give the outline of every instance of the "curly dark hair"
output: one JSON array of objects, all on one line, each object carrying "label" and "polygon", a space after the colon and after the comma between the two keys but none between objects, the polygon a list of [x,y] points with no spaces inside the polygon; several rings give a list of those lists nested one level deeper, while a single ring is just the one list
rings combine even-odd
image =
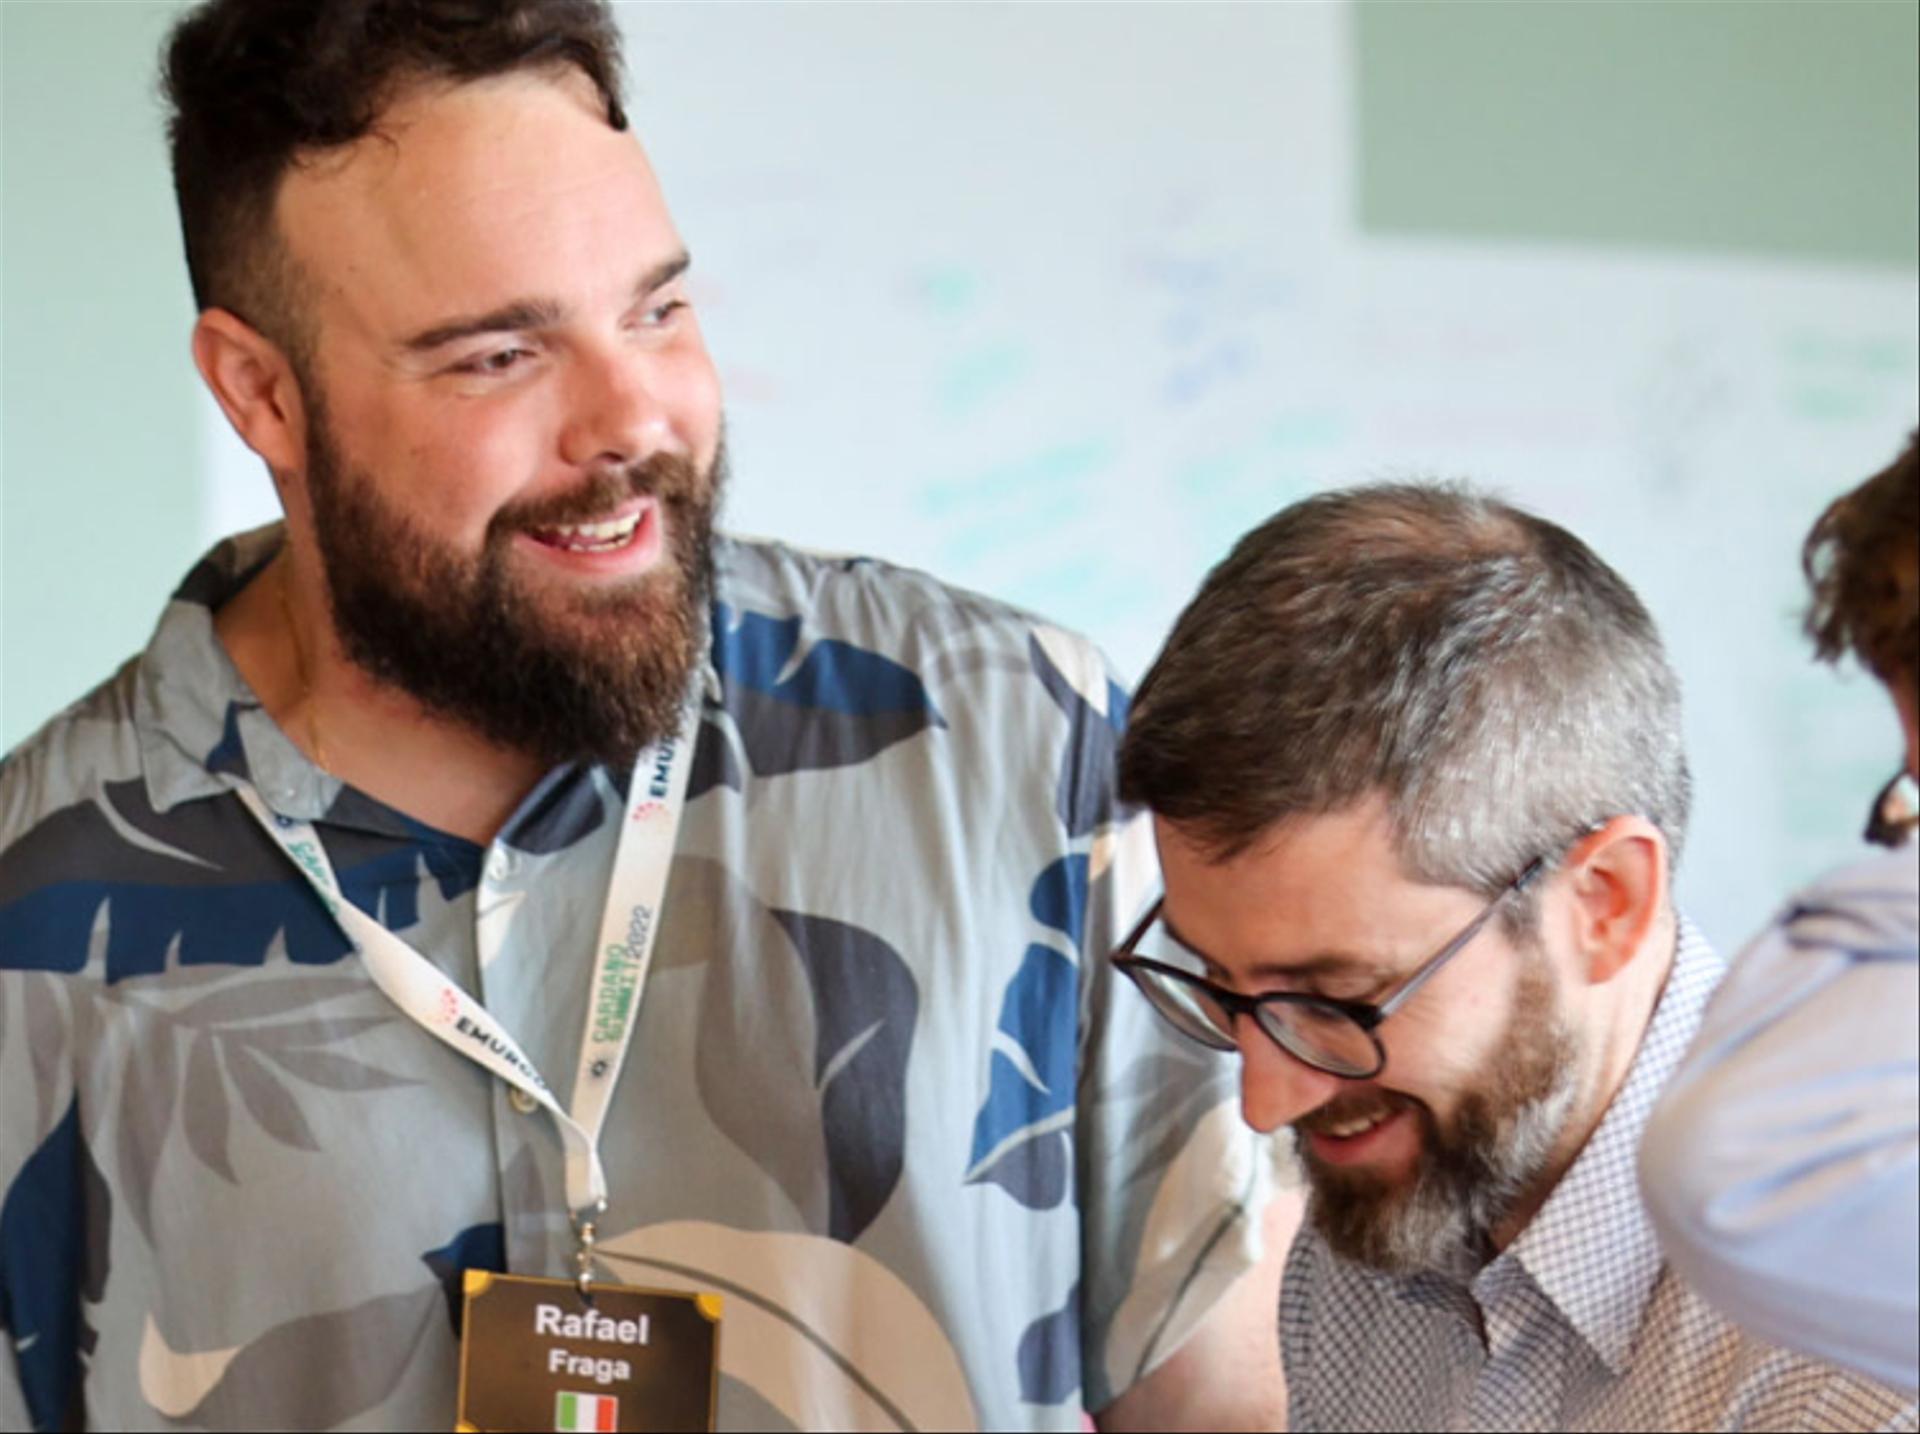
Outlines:
[{"label": "curly dark hair", "polygon": [[206,0],[173,28],[163,57],[162,90],[171,110],[168,136],[189,272],[197,306],[229,309],[283,345],[298,349],[303,336],[291,294],[295,279],[273,225],[274,203],[283,174],[304,154],[348,144],[368,134],[398,86],[416,79],[474,80],[518,70],[573,66],[593,82],[615,130],[628,127],[622,96],[620,35],[604,0]]},{"label": "curly dark hair", "polygon": [[1904,687],[1910,697],[1920,696],[1920,432],[1916,432],[1891,465],[1831,504],[1813,526],[1803,549],[1803,564],[1812,588],[1812,601],[1805,627],[1821,658],[1832,663],[1851,652],[1888,686]]}]

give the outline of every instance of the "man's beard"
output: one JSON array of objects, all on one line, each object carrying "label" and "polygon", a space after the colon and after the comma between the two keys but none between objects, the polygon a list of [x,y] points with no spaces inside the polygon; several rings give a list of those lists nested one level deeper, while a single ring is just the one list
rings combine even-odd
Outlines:
[{"label": "man's beard", "polygon": [[[323,411],[315,411],[308,456],[309,492],[335,629],[347,657],[370,675],[495,743],[556,764],[586,759],[625,769],[638,753],[677,729],[693,671],[709,643],[715,518],[726,479],[724,440],[704,475],[685,459],[663,454],[624,469],[605,471],[565,494],[497,512],[478,555],[458,551],[401,514],[382,496],[371,474],[345,464]],[[642,577],[622,586],[567,592],[560,583],[537,584],[514,578],[509,560],[517,533],[591,520],[637,495],[656,498],[667,541],[660,561]]]},{"label": "man's beard", "polygon": [[1369,1172],[1327,1165],[1314,1158],[1308,1140],[1297,1144],[1315,1195],[1311,1204],[1314,1227],[1338,1255],[1376,1269],[1403,1275],[1427,1271],[1469,1278],[1491,1255],[1491,1233],[1538,1187],[1568,1118],[1576,1088],[1578,1043],[1559,1016],[1544,956],[1534,949],[1523,953],[1524,965],[1512,1013],[1485,1081],[1465,1095],[1445,1130],[1427,1105],[1395,1091],[1372,1090],[1334,1100],[1295,1124],[1303,1130],[1336,1126],[1383,1109],[1407,1109],[1420,1124],[1420,1153],[1414,1174],[1400,1184]]}]

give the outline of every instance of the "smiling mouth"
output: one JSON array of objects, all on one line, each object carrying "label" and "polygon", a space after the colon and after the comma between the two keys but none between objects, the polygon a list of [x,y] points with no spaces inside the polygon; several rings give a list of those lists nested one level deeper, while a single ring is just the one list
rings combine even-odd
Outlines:
[{"label": "smiling mouth", "polygon": [[624,548],[633,543],[647,510],[643,508],[625,516],[598,522],[562,525],[529,530],[529,536],[544,545],[564,551],[580,553],[610,553]]},{"label": "smiling mouth", "polygon": [[1348,1139],[1367,1132],[1397,1113],[1394,1109],[1382,1109],[1368,1115],[1335,1123],[1327,1123],[1314,1128],[1314,1133],[1341,1139]]}]

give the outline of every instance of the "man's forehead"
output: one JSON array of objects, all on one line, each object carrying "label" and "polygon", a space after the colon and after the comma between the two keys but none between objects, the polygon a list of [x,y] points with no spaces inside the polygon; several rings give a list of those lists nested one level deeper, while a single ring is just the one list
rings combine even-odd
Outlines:
[{"label": "man's forehead", "polygon": [[1163,920],[1171,933],[1200,956],[1239,979],[1350,972],[1362,975],[1383,974],[1419,956],[1473,900],[1472,894],[1419,882],[1406,873],[1399,859],[1385,805],[1368,802],[1342,812],[1296,818],[1270,832],[1247,851],[1222,862],[1205,843],[1167,823],[1155,821],[1166,887]]},{"label": "man's forehead", "polygon": [[[277,217],[288,248],[301,267],[339,286],[375,291],[392,286],[385,303],[403,303],[420,314],[448,304],[462,306],[560,276],[587,284],[631,284],[633,273],[679,249],[679,241],[644,154],[632,135],[611,128],[593,85],[576,71],[538,71],[457,84],[424,80],[397,93],[367,136],[351,145],[304,158],[290,170],[277,199]],[[614,261],[627,272],[616,277],[603,272]]]}]

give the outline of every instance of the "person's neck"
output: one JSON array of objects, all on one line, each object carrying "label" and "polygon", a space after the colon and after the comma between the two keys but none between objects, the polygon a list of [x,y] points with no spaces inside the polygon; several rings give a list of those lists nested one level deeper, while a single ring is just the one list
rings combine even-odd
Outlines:
[{"label": "person's neck", "polygon": [[1615,979],[1624,982],[1614,1001],[1611,1017],[1597,1035],[1572,1099],[1569,1113],[1540,1179],[1492,1232],[1490,1242],[1495,1253],[1506,1250],[1528,1226],[1569,1171],[1604,1120],[1632,1068],[1670,975],[1678,945],[1678,920],[1670,910],[1650,929],[1643,946]]},{"label": "person's neck", "polygon": [[215,614],[215,631],[238,671],[280,729],[311,762],[360,791],[429,826],[487,845],[545,771],[545,765],[529,755],[488,741],[468,727],[427,710],[410,696],[372,678],[347,658],[338,645],[318,584],[301,580],[296,560],[285,549]]}]

